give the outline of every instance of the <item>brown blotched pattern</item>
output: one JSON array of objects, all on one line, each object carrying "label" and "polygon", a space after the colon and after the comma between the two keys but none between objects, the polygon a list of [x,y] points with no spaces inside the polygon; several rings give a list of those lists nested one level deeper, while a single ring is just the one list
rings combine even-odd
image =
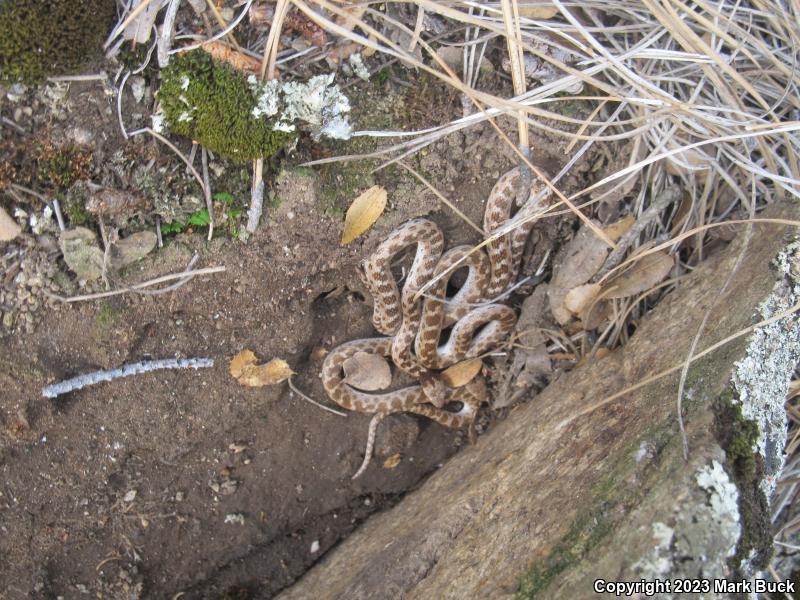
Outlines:
[{"label": "brown blotched pattern", "polygon": [[[510,307],[493,302],[516,281],[522,253],[534,220],[519,225],[510,232],[488,243],[485,252],[466,246],[455,247],[443,255],[443,234],[434,222],[422,218],[409,221],[394,230],[362,264],[360,274],[374,301],[373,324],[378,331],[388,337],[354,340],[337,347],[325,359],[322,370],[323,385],[331,399],[344,408],[367,413],[415,412],[449,427],[462,427],[470,424],[487,395],[484,379],[479,375],[461,388],[449,388],[440,381],[438,371],[466,359],[477,357],[495,348],[506,339],[516,323],[516,313]],[[421,382],[417,385],[378,394],[359,390],[343,382],[342,363],[359,350],[390,357],[397,367]],[[502,176],[494,186],[488,200],[484,218],[484,230],[490,235],[509,223],[520,177],[516,167]],[[391,272],[392,258],[415,244],[416,254],[401,292]],[[450,276],[461,267],[468,267],[467,280],[452,297],[445,297]],[[443,276],[420,300],[414,298],[425,284],[438,274]],[[531,214],[534,208],[529,200],[514,218],[519,220]],[[445,410],[444,405],[458,401],[463,405],[457,413]],[[441,346],[442,329],[452,327],[448,341]],[[535,182],[533,194],[542,189],[542,183]]]}]

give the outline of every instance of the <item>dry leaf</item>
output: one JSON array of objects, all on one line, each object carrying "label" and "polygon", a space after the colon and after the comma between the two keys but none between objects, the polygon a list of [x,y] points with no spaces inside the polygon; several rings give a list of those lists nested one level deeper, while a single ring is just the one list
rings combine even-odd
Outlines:
[{"label": "dry leaf", "polygon": [[564,301],[564,306],[571,312],[576,315],[580,313],[592,304],[597,297],[601,289],[600,284],[584,284],[569,291],[566,295]]},{"label": "dry leaf", "polygon": [[604,233],[613,241],[615,242],[623,236],[633,225],[636,221],[635,217],[631,214],[630,214],[620,220],[611,224],[604,229]]},{"label": "dry leaf", "polygon": [[449,367],[441,373],[441,377],[445,384],[452,388],[456,388],[461,387],[472,381],[482,368],[482,360],[478,358],[474,358],[457,363]]},{"label": "dry leaf", "polygon": [[400,464],[401,460],[401,453],[395,453],[386,459],[383,464],[383,468],[388,469],[394,469]]},{"label": "dry leaf", "polygon": [[614,315],[612,307],[610,302],[606,300],[601,300],[589,304],[585,306],[578,316],[579,316],[583,330],[590,331],[599,328],[602,324],[606,323],[612,319]]},{"label": "dry leaf", "polygon": [[252,387],[277,384],[287,379],[294,374],[286,361],[276,358],[265,364],[258,364],[255,354],[249,350],[243,350],[230,360],[229,369],[232,376],[238,380],[240,384]]},{"label": "dry leaf", "polygon": [[12,219],[4,209],[0,206],[0,241],[8,241],[13,239],[21,233],[21,229],[17,222]]},{"label": "dry leaf", "polygon": [[387,192],[383,187],[373,186],[356,198],[348,209],[345,219],[344,229],[341,240],[342,245],[348,244],[371,227],[385,210],[387,199]]},{"label": "dry leaf", "polygon": [[344,361],[342,365],[345,375],[344,382],[358,389],[365,391],[374,391],[387,388],[391,383],[391,371],[388,363],[384,357],[376,354],[360,351]]},{"label": "dry leaf", "polygon": [[258,75],[261,67],[261,60],[242,53],[221,42],[216,41],[203,44],[201,48],[215,59],[224,62],[241,71]]},{"label": "dry leaf", "polygon": [[668,275],[674,264],[673,257],[663,252],[657,252],[645,256],[638,260],[631,269],[608,281],[603,287],[602,297],[610,299],[622,298],[638,294],[647,290],[659,283]]},{"label": "dry leaf", "polygon": [[601,268],[608,254],[609,247],[591,231],[587,226],[583,226],[574,237],[557,256],[554,262],[557,268],[548,292],[551,312],[560,325],[564,325],[572,319],[572,314],[564,305],[565,296],[572,289],[589,281],[594,274]]}]

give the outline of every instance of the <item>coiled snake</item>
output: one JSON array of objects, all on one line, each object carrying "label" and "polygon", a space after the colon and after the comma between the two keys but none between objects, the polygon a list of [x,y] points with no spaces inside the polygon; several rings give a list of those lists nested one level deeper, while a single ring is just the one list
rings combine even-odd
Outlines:
[{"label": "coiled snake", "polygon": [[[340,345],[328,354],[322,366],[322,383],[330,398],[345,409],[376,414],[370,425],[365,461],[353,479],[363,473],[371,456],[377,424],[384,415],[396,412],[410,412],[423,415],[447,427],[462,427],[472,423],[482,402],[488,399],[485,381],[480,374],[460,388],[448,388],[437,375],[439,371],[466,359],[478,357],[502,343],[512,331],[517,319],[514,309],[494,301],[516,282],[524,247],[534,221],[524,218],[535,209],[530,197],[538,197],[544,185],[536,181],[530,195],[515,217],[521,223],[510,232],[487,243],[485,252],[466,246],[457,246],[442,254],[444,243],[443,234],[434,222],[421,218],[410,220],[393,231],[361,265],[359,275],[374,299],[373,325],[384,337],[357,339]],[[396,366],[420,383],[383,393],[367,393],[345,383],[342,364],[357,352],[372,353],[391,358]],[[484,231],[490,235],[509,222],[520,182],[520,169],[515,168],[500,177],[489,195],[484,215]],[[392,259],[404,250],[415,245],[417,250],[403,287],[400,291],[391,270]],[[453,296],[445,297],[451,274],[464,267],[469,268],[465,282]],[[438,281],[420,299],[416,297],[421,288],[434,277],[440,275]],[[451,330],[447,343],[441,343],[442,332],[450,326]],[[460,409],[452,412],[444,407],[452,403],[461,403]],[[546,195],[536,206],[548,201]]]}]

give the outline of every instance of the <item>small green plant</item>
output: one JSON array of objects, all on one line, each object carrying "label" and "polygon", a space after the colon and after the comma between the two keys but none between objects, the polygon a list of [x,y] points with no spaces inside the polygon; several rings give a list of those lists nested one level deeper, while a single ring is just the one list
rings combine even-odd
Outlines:
[{"label": "small green plant", "polygon": [[[162,235],[173,235],[181,233],[190,227],[207,227],[211,222],[207,208],[202,208],[189,215],[185,222],[176,220],[168,223],[162,223],[161,228]],[[224,229],[231,238],[238,238],[239,232],[237,221],[242,212],[241,208],[233,206],[235,199],[229,192],[218,192],[213,195],[214,201],[224,204],[226,208],[225,213],[226,217]]]},{"label": "small green plant", "polygon": [[30,83],[38,83],[48,76],[72,72],[100,51],[103,39],[110,28],[115,11],[114,0],[7,0],[0,2],[0,77],[8,82],[20,80]]},{"label": "small green plant", "polygon": [[174,57],[168,66],[162,72],[162,82],[158,95],[167,125],[171,131],[197,141],[212,151],[228,156],[238,161],[244,161],[271,156],[295,139],[295,134],[274,129],[275,119],[254,116],[253,111],[257,104],[257,97],[244,75],[225,64],[214,60],[210,55],[201,50],[194,50]]}]

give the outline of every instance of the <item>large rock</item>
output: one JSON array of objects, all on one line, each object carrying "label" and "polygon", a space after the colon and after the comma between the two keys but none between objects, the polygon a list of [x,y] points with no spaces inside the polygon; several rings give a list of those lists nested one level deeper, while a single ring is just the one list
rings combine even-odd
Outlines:
[{"label": "large rock", "polygon": [[[747,576],[764,565],[772,548],[766,494],[778,470],[785,432],[782,408],[789,377],[800,354],[797,318],[791,317],[771,324],[754,335],[738,337],[701,357],[689,369],[682,406],[688,444],[686,460],[676,417],[679,372],[707,310],[711,312],[694,354],[796,303],[797,282],[787,273],[800,271],[796,248],[790,247],[786,227],[757,224],[748,236],[744,231],[728,249],[703,263],[645,317],[628,345],[561,378],[451,461],[393,509],[370,520],[279,598],[283,600],[306,599],[572,598],[593,597],[596,578],[613,581],[667,578]],[[773,207],[763,215],[798,219],[795,206]],[[741,262],[726,287],[725,283],[741,252]],[[672,368],[667,376],[653,377]]]}]

